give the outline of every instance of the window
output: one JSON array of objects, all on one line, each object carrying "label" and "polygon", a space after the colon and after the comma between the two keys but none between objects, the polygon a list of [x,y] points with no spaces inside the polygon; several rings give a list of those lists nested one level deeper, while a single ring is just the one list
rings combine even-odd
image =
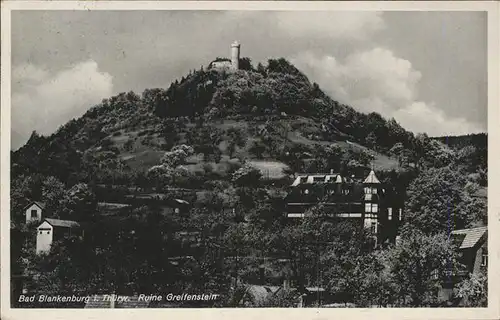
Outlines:
[{"label": "window", "polygon": [[180,209],[179,208],[175,208],[174,211],[176,214],[180,212]]},{"label": "window", "polygon": [[401,222],[402,218],[402,210],[400,207],[399,212],[399,219]]},{"label": "window", "polygon": [[388,220],[392,220],[392,208],[389,207],[388,210]]},{"label": "window", "polygon": [[33,218],[37,218],[38,214],[38,211],[36,209],[32,209],[34,210],[31,210],[31,216],[32,220]]},{"label": "window", "polygon": [[482,256],[481,265],[482,267],[486,267],[487,265],[488,259],[488,255],[487,251],[483,249]]},{"label": "window", "polygon": [[50,234],[50,231],[47,231],[47,234]]},{"label": "window", "polygon": [[365,203],[365,212],[369,212],[376,213],[378,212],[378,204],[374,203]]},{"label": "window", "polygon": [[369,187],[365,187],[364,190],[365,190],[365,194],[371,194],[372,192],[371,193],[372,189]]},{"label": "window", "polygon": [[307,189],[305,189],[304,192],[304,194],[309,194],[309,190]]},{"label": "window", "polygon": [[43,232],[44,231],[39,231],[39,234],[42,234]]},{"label": "window", "polygon": [[377,189],[375,188],[373,188],[372,191],[373,194],[377,194]]},{"label": "window", "polygon": [[373,234],[376,234],[377,232],[377,223],[376,221],[372,221],[371,224],[370,229]]},{"label": "window", "polygon": [[372,194],[366,194],[365,197],[365,201],[369,201],[372,200]]}]

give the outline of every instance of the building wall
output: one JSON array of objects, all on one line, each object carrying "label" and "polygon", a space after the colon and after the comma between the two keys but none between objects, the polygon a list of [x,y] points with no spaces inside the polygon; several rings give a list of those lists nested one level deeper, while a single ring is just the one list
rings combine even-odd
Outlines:
[{"label": "building wall", "polygon": [[211,63],[211,68],[222,69],[230,69],[232,67],[232,63],[229,61],[215,61]]},{"label": "building wall", "polygon": [[53,241],[53,236],[54,230],[52,226],[48,223],[44,221],[37,229],[36,253],[46,252],[50,251],[50,248]]},{"label": "building wall", "polygon": [[482,261],[482,256],[484,251],[487,250],[487,242],[486,242],[480,247],[479,247],[474,257],[475,258],[474,261],[473,265],[472,272],[476,274],[480,272],[482,267],[481,265]]},{"label": "building wall", "polygon": [[[38,205],[34,204],[31,205],[31,206],[27,208],[25,212],[26,222],[27,223],[35,221],[41,221],[42,217],[42,210]],[[36,211],[36,217],[33,216],[32,213],[33,210]]]}]

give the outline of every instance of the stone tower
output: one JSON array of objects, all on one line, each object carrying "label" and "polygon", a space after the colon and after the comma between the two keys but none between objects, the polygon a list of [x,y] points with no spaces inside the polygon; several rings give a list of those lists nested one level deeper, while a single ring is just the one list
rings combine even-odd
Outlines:
[{"label": "stone tower", "polygon": [[240,45],[236,40],[231,46],[231,67],[236,70],[239,69],[240,50]]}]

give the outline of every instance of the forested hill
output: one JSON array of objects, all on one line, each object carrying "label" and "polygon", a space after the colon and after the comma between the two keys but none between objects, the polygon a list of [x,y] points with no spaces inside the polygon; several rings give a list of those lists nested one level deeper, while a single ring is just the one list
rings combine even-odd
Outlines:
[{"label": "forested hill", "polygon": [[[368,168],[373,164],[379,171],[421,166],[427,162],[435,166],[450,163],[450,150],[436,140],[429,139],[425,134],[415,136],[403,128],[393,119],[387,120],[376,113],[364,114],[327,96],[316,83],[311,83],[305,75],[285,59],[270,59],[266,65],[253,66],[249,58],[242,58],[240,71],[232,72],[211,69],[192,71],[186,76],[170,85],[167,89],[147,89],[140,96],[132,92],[119,94],[93,107],[80,118],[70,121],[49,137],[43,137],[34,132],[26,145],[12,154],[12,175],[35,174],[54,176],[69,185],[82,182],[135,184],[151,166],[158,165],[163,154],[177,144],[186,144],[194,147],[194,153],[204,155],[203,161],[219,163],[232,158],[278,160],[287,164],[295,171],[347,170],[354,168]],[[326,162],[318,159],[331,157]]]},{"label": "forested hill", "polygon": [[488,137],[486,133],[480,133],[478,134],[473,134],[453,136],[434,137],[431,139],[435,139],[445,144],[451,148],[457,151],[462,157],[466,157],[468,159],[468,163],[472,166],[476,166],[483,170],[487,170]]}]

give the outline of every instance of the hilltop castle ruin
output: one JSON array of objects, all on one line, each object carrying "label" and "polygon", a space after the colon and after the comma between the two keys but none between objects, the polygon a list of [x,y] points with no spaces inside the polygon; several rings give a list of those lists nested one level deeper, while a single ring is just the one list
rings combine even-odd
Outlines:
[{"label": "hilltop castle ruin", "polygon": [[232,57],[230,59],[226,58],[218,58],[213,61],[209,64],[209,69],[219,69],[234,70],[238,70],[239,68],[240,52],[241,45],[236,41],[231,44],[230,56]]}]

